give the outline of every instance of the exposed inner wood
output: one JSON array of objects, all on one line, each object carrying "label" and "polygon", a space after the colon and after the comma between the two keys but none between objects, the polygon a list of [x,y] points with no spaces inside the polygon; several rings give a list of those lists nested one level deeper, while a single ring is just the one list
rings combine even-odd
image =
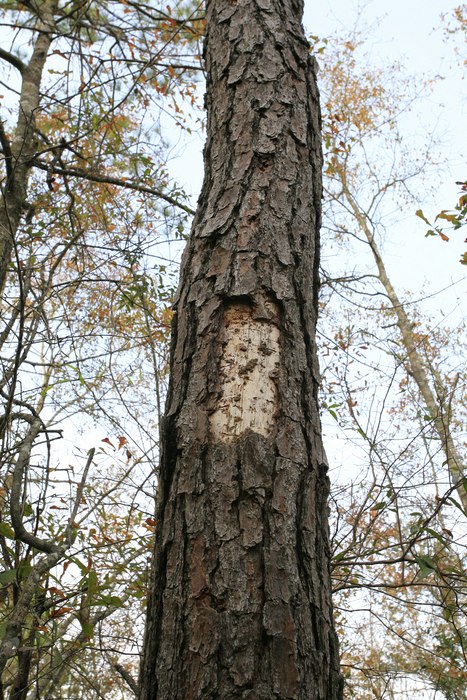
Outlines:
[{"label": "exposed inner wood", "polygon": [[272,433],[278,404],[277,390],[275,380],[278,371],[280,358],[279,330],[275,324],[271,322],[252,318],[252,310],[248,305],[240,303],[230,306],[224,313],[221,335],[222,353],[219,366],[219,382],[221,387],[217,407],[210,417],[211,434],[215,441],[229,442],[250,430],[266,437]]}]

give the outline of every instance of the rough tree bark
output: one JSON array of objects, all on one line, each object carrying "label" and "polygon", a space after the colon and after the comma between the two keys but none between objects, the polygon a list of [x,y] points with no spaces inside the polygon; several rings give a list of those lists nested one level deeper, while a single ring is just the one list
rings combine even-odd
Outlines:
[{"label": "rough tree bark", "polygon": [[341,698],[342,691],[330,598],[329,555],[327,512],[328,480],[317,406],[318,374],[315,340],[321,186],[320,115],[314,67],[301,25],[302,4],[297,0],[209,0],[207,7],[206,65],[207,75],[208,140],[205,149],[205,178],[191,237],[184,256],[174,324],[170,384],[163,430],[158,535],[140,684],[140,700],[187,700],[215,698],[330,700]]}]

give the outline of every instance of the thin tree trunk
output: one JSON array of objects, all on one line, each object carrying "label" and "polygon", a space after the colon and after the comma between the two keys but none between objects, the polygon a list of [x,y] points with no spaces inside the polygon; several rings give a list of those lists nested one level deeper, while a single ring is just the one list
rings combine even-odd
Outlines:
[{"label": "thin tree trunk", "polygon": [[35,130],[35,125],[40,99],[40,87],[49,49],[53,38],[54,18],[58,0],[45,0],[41,4],[37,27],[37,33],[30,61],[26,65],[17,57],[7,52],[0,53],[0,58],[9,62],[20,71],[22,79],[17,122],[11,144],[1,124],[0,132],[2,149],[6,167],[7,176],[0,203],[0,293],[3,291],[14,247],[14,242],[21,217],[27,205],[27,188],[29,175],[36,149],[37,136]]},{"label": "thin tree trunk", "polygon": [[[348,187],[344,171],[340,175],[344,195],[369,245],[378,270],[378,277],[385,291],[396,317],[396,321],[406,353],[404,363],[409,374],[417,386],[442,447],[446,459],[445,463],[450,477],[463,508],[467,514],[467,473],[464,461],[452,438],[450,422],[451,418],[450,400],[446,392],[441,378],[437,370],[424,360],[415,340],[412,328],[412,323],[390,280],[380,252],[366,216],[358,206]],[[431,385],[430,378],[434,383],[434,391]]]},{"label": "thin tree trunk", "polygon": [[140,700],[187,700],[216,698],[334,700],[343,694],[331,611],[327,512],[328,480],[317,406],[319,376],[315,340],[321,186],[320,116],[315,74],[301,25],[300,2],[210,0],[207,7],[206,65],[207,69],[208,138],[205,150],[205,178],[191,237],[184,258],[173,331],[170,384],[163,430],[158,534],[140,685]]},{"label": "thin tree trunk", "polygon": [[31,668],[31,663],[33,655],[33,649],[35,634],[35,629],[32,629],[26,637],[23,643],[26,648],[19,650],[17,654],[18,666],[16,671],[15,678],[10,691],[10,700],[26,700],[29,688],[29,676]]}]

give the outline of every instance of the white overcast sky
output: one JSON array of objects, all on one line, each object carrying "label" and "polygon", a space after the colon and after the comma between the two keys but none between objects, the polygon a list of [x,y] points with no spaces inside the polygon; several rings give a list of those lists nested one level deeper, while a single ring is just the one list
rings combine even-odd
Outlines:
[{"label": "white overcast sky", "polygon": [[[307,32],[320,36],[327,36],[337,31],[343,34],[354,26],[357,19],[362,27],[370,26],[368,48],[376,63],[384,64],[400,59],[407,73],[417,76],[441,76],[432,95],[417,107],[414,117],[425,128],[433,127],[442,143],[442,154],[446,159],[445,169],[435,184],[436,192],[420,203],[425,213],[433,217],[442,209],[451,208],[456,200],[457,188],[454,182],[466,179],[467,109],[465,72],[461,66],[462,57],[455,54],[455,46],[466,57],[466,44],[459,35],[457,42],[447,40],[442,30],[442,14],[449,15],[462,0],[372,0],[365,2],[342,0],[305,0],[304,24]],[[456,285],[439,297],[439,307],[444,306],[443,313],[450,313],[453,306],[459,307],[467,291],[466,278],[467,268],[457,263],[461,253],[467,249],[465,229],[452,234],[449,244],[435,238],[427,239],[423,236],[427,227],[408,210],[402,217],[401,223],[388,239],[385,246],[386,262],[399,287],[403,287],[415,293],[434,292],[455,281]],[[417,131],[418,123],[414,121],[413,130]]]},{"label": "white overcast sky", "polygon": [[[466,146],[466,83],[462,76],[461,58],[454,53],[456,42],[446,41],[441,28],[441,14],[450,14],[459,3],[452,0],[375,0],[367,2],[353,2],[349,0],[305,0],[304,26],[307,33],[324,37],[337,32],[344,34],[352,29],[358,20],[360,28],[370,27],[367,49],[378,65],[400,60],[408,74],[424,77],[440,75],[444,78],[439,81],[432,95],[419,105],[414,115],[413,132],[420,128],[418,122],[426,129],[434,128],[442,143],[442,149],[446,162],[443,173],[437,175],[435,194],[431,193],[420,205],[427,216],[434,216],[442,209],[452,207],[456,200],[456,180],[465,180],[467,176],[465,164]],[[426,226],[416,218],[413,207],[401,215],[401,224],[391,231],[385,246],[386,263],[400,290],[406,289],[416,294],[433,293],[455,282],[453,287],[437,297],[437,306],[449,315],[456,306],[458,311],[467,290],[466,277],[467,268],[458,263],[459,256],[467,247],[464,243],[466,232],[462,230],[453,234],[450,243],[424,237]],[[180,155],[171,162],[172,174],[192,192],[195,205],[202,178],[202,161],[201,156],[204,134],[197,134],[190,137],[173,150]],[[458,48],[462,46],[460,38],[457,42]]]}]

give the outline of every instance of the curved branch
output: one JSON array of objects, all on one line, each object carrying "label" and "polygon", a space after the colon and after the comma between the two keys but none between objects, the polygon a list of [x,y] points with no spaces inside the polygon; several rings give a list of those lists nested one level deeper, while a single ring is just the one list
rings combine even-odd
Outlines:
[{"label": "curved branch", "polygon": [[41,419],[36,417],[33,420],[30,428],[19,450],[13,473],[13,478],[10,496],[10,514],[15,536],[22,542],[48,554],[57,552],[61,550],[60,546],[50,541],[44,540],[27,531],[23,524],[22,501],[21,497],[23,485],[23,477],[29,463],[32,448],[35,440],[44,427]]},{"label": "curved branch", "polygon": [[6,50],[0,48],[0,58],[6,61],[16,68],[22,74],[26,70],[26,66],[20,58]]},{"label": "curved branch", "polygon": [[[59,175],[84,179],[95,182],[114,185],[139,192],[156,196],[170,204],[184,211],[190,215],[194,215],[195,211],[175,198],[159,190],[128,180],[83,169],[77,168],[65,168],[54,165],[52,172]],[[50,173],[50,164],[45,163],[35,158],[32,163],[35,167]]]}]

